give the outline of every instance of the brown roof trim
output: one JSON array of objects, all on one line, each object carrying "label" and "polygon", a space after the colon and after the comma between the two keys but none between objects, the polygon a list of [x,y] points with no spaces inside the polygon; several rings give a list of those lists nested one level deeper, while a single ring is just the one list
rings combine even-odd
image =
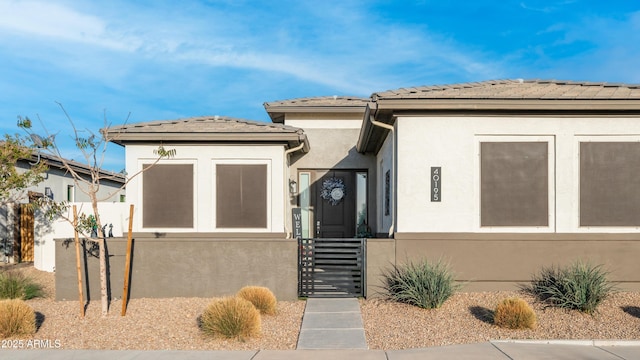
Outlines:
[{"label": "brown roof trim", "polygon": [[640,113],[640,98],[635,100],[598,99],[580,100],[556,100],[518,99],[514,100],[504,99],[381,99],[377,101],[378,109],[399,110],[467,110],[471,111],[482,110],[491,110],[500,111],[507,110],[530,111],[542,110],[547,111],[635,111]]},{"label": "brown roof trim", "polygon": [[[63,163],[62,159],[56,156],[40,153],[40,161],[44,161],[49,168],[55,168],[66,172],[68,170]],[[124,174],[109,171],[101,169],[99,169],[99,174],[103,180],[113,181],[117,183],[124,184],[126,180]],[[82,175],[91,176],[91,168],[89,165],[72,160],[65,159],[66,162],[72,170]],[[30,159],[22,159],[30,164],[38,161],[38,155],[34,153]]]}]

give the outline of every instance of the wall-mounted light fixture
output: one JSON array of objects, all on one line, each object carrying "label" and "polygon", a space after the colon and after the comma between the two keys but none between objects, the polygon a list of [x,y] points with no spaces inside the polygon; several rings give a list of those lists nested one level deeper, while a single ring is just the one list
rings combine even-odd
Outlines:
[{"label": "wall-mounted light fixture", "polygon": [[298,185],[296,181],[294,180],[289,180],[289,190],[290,194],[294,195],[297,194],[298,190]]},{"label": "wall-mounted light fixture", "polygon": [[49,187],[45,187],[45,196],[53,200],[54,195],[53,194],[52,189]]}]

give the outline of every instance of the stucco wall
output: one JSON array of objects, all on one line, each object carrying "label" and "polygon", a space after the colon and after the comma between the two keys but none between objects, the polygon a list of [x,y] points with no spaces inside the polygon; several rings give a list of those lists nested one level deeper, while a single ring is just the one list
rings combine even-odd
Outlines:
[{"label": "stucco wall", "polygon": [[[265,232],[280,233],[284,232],[285,195],[284,191],[286,175],[284,165],[284,147],[279,145],[253,145],[249,146],[223,145],[214,146],[191,144],[187,145],[171,145],[166,148],[176,150],[176,156],[171,159],[160,161],[164,164],[194,164],[194,227],[188,229],[142,228],[142,218],[144,210],[142,199],[142,176],[134,177],[127,187],[127,201],[137,204],[137,209],[134,219],[134,231],[191,232]],[[267,197],[267,229],[217,229],[215,221],[215,167],[217,163],[232,164],[266,164],[268,168],[267,173]],[[126,145],[126,166],[128,174],[135,174],[146,164],[152,163],[156,158],[153,152],[158,147],[143,145]]]},{"label": "stucco wall", "polygon": [[525,285],[544,267],[568,265],[578,260],[589,262],[593,265],[602,265],[604,270],[610,272],[608,279],[616,283],[619,289],[625,291],[640,291],[640,274],[637,261],[640,257],[640,234],[540,234],[506,233],[498,234],[444,233],[397,233],[395,239],[367,239],[367,297],[376,297],[385,294],[379,290],[384,280],[381,273],[395,264],[401,264],[422,259],[433,261],[443,260],[449,263],[456,279],[464,283],[462,292],[481,291],[518,290],[521,285]]},{"label": "stucco wall", "polygon": [[[297,176],[299,170],[333,169],[366,170],[368,174],[368,224],[372,229],[376,229],[377,223],[376,211],[377,181],[377,173],[375,156],[358,153],[355,148],[359,135],[362,118],[362,114],[300,114],[295,113],[286,115],[285,124],[303,128],[309,140],[310,148],[309,154],[295,154],[291,156],[289,173],[290,179],[298,181]],[[292,207],[297,207],[297,199],[294,197],[289,200]],[[290,210],[287,215],[288,224],[291,224]]]},{"label": "stucco wall", "polygon": [[[396,211],[396,204],[397,188],[395,187],[397,171],[396,154],[395,143],[393,138],[394,134],[389,132],[377,156],[377,173],[376,177],[377,181],[377,185],[376,189],[377,197],[376,203],[377,205],[376,217],[378,221],[377,233],[381,236],[387,236],[393,233],[397,227],[394,223],[394,214]],[[386,197],[385,193],[386,179],[386,174],[388,170],[390,177],[389,182],[390,190],[388,202],[389,212],[386,212]]]},{"label": "stucco wall", "polygon": [[[232,295],[245,285],[267,286],[281,300],[297,300],[297,241],[284,239],[284,234],[258,234],[254,237],[230,234],[226,236],[207,234],[159,234],[157,238],[151,234],[134,234],[130,287],[130,298],[209,297]],[[56,300],[77,300],[78,294],[75,249],[72,242],[67,248],[64,240],[56,240]],[[122,298],[127,238],[110,238],[108,242],[110,284],[113,298]],[[91,301],[100,301],[99,260],[89,255],[84,255],[82,261],[83,283],[90,288],[89,294]],[[85,268],[89,281],[87,285]]]},{"label": "stucco wall", "polygon": [[[588,228],[579,226],[579,142],[584,141],[640,141],[640,118],[605,118],[533,117],[402,117],[397,120],[397,192],[397,232],[556,232],[560,233],[583,232],[637,232],[639,228]],[[479,145],[481,141],[549,141],[549,227],[480,227],[479,204],[480,199],[479,182]],[[441,202],[430,202],[430,169],[433,165],[442,167]]]}]

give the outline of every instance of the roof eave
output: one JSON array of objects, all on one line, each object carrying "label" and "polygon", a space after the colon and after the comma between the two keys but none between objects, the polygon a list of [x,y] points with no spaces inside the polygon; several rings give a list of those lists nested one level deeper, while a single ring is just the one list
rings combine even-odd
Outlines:
[{"label": "roof eave", "polygon": [[510,110],[518,111],[525,110],[568,111],[640,111],[640,99],[548,99],[436,99],[411,99],[407,98],[389,99],[382,98],[377,101],[378,109],[385,110],[422,110],[426,111],[433,110],[497,110],[501,111]]},{"label": "roof eave", "polygon": [[284,123],[284,118],[287,113],[363,113],[365,110],[366,104],[358,106],[297,106],[285,105],[287,106],[271,105],[265,102],[264,106],[273,123]]},{"label": "roof eave", "polygon": [[304,143],[303,152],[308,152],[310,148],[308,140],[305,134],[296,132],[288,133],[172,133],[164,132],[162,133],[155,132],[151,133],[117,133],[117,136],[109,141],[124,146],[129,143],[142,142],[165,143],[185,143],[202,142],[200,143],[216,142],[233,143],[231,142],[244,143],[285,143],[290,147],[298,146]]}]

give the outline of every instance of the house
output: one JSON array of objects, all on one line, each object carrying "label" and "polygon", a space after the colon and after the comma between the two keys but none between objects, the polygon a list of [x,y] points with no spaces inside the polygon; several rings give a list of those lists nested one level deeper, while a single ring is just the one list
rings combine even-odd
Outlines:
[{"label": "house", "polygon": [[[299,296],[298,265],[315,256],[292,238],[347,239],[366,237],[361,253],[364,290],[359,295],[374,295],[384,267],[422,257],[449,260],[459,280],[467,282],[466,290],[512,289],[542,267],[582,259],[605,265],[624,289],[640,289],[640,278],[636,263],[640,253],[640,191],[640,85],[550,81],[499,80],[474,83],[419,87],[374,93],[370,98],[329,96],[269,102],[263,104],[273,123],[266,123],[216,116],[124,125],[109,130],[126,149],[127,173],[149,169],[127,186],[127,199],[136,205],[133,228],[136,245],[133,296],[212,296],[232,293],[245,284],[269,286],[280,298],[289,299]],[[177,150],[176,156],[149,167],[155,160],[154,150],[160,145]],[[116,238],[110,248],[117,253],[125,248]],[[58,297],[72,296],[61,290]]]},{"label": "house", "polygon": [[[91,201],[89,196],[82,191],[60,158],[47,154],[34,154],[31,159],[22,159],[15,165],[19,169],[27,169],[41,161],[47,163],[48,169],[44,175],[43,181],[24,190],[24,194],[16,194],[19,204],[13,203],[0,206],[0,262],[11,263],[23,261],[34,262],[34,266],[40,270],[53,271],[55,267],[55,249],[53,242],[52,225],[40,216],[36,215],[25,206],[27,202],[38,197],[46,196],[57,202],[79,203]],[[125,178],[123,174],[100,170],[100,174],[103,178],[100,183],[99,198],[105,198],[109,197],[116,202],[124,201],[125,192],[124,187]],[[86,164],[66,159],[67,164],[80,176],[89,180],[92,172]]]}]

